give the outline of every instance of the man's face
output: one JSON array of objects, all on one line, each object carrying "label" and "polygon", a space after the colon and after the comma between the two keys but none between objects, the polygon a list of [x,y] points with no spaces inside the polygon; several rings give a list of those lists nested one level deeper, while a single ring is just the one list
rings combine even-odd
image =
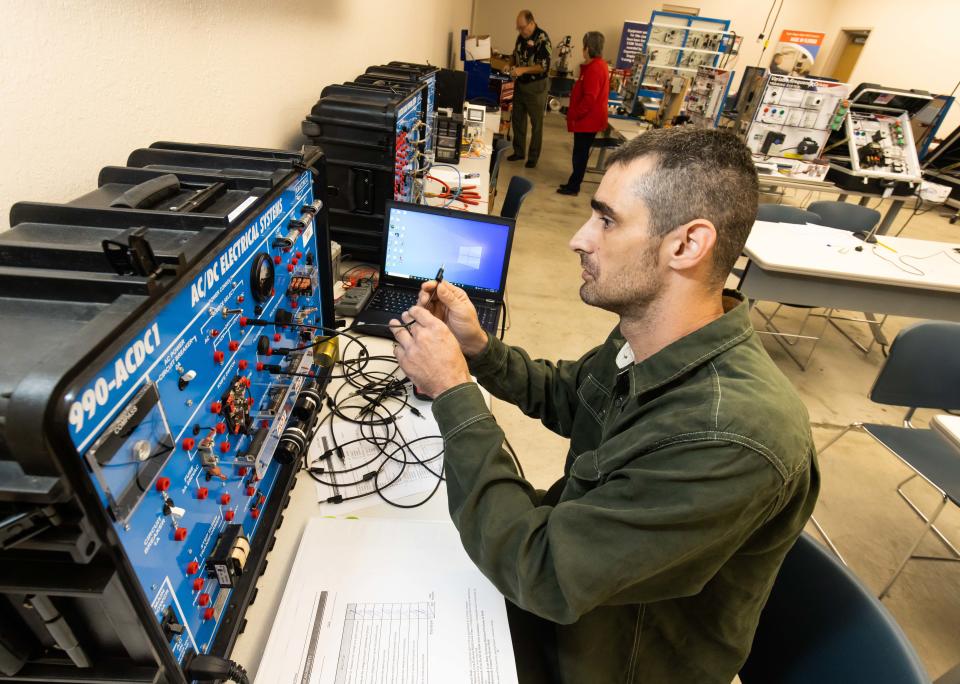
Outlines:
[{"label": "man's face", "polygon": [[580,296],[585,303],[620,314],[644,310],[659,294],[664,286],[665,274],[659,252],[664,240],[652,234],[649,211],[635,189],[636,180],[644,174],[654,172],[655,163],[649,158],[642,158],[625,165],[616,163],[608,169],[591,203],[593,208],[591,215],[570,241],[570,247],[579,254],[583,269]]},{"label": "man's face", "polygon": [[518,15],[516,22],[516,28],[520,35],[525,39],[529,39],[532,35],[535,29],[535,22],[526,22],[522,15]]}]

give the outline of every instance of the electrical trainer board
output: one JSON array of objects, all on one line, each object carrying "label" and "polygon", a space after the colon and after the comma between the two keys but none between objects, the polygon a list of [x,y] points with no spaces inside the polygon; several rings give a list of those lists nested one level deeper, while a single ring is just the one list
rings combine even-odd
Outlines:
[{"label": "electrical trainer board", "polygon": [[820,180],[827,174],[827,164],[819,161],[831,132],[841,129],[849,106],[847,98],[849,90],[847,84],[797,77],[768,75],[761,96],[753,101],[751,114],[740,119],[741,132],[756,161],[775,164],[783,175]]},{"label": "electrical trainer board", "polygon": [[[74,623],[71,630],[90,661],[110,659],[121,669],[152,660],[170,681],[185,681],[180,669],[193,653],[226,654],[242,626],[242,613],[251,598],[322,394],[323,369],[315,365],[321,352],[331,354],[321,328],[333,325],[322,155],[318,148],[294,152],[161,143],[131,154],[127,167],[106,167],[98,188],[66,205],[16,204],[11,211],[11,230],[0,236],[0,319],[4,320],[3,350],[20,370],[20,377],[4,376],[2,463],[12,464],[25,474],[63,472],[60,490],[74,491],[88,530],[74,552],[77,576],[59,579],[68,586],[103,560],[118,574],[95,609],[87,603],[67,606],[62,595],[78,588],[49,587]],[[44,536],[58,530],[41,529],[12,550],[37,552]],[[38,456],[37,435],[46,435],[47,467]],[[33,406],[32,395],[49,389],[40,411]],[[72,505],[72,498],[61,496],[49,505]],[[118,629],[114,634],[102,624],[104,614]],[[59,333],[47,336],[51,316]],[[23,335],[33,340],[26,350],[20,342]],[[127,601],[109,594],[122,590]]]}]

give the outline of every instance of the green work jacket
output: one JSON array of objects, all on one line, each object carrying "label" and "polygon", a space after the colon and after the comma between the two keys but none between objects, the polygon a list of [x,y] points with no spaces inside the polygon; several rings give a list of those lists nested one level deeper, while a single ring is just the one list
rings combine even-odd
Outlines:
[{"label": "green work jacket", "polygon": [[469,556],[526,620],[513,641],[532,640],[543,657],[536,663],[517,656],[521,680],[595,684],[614,682],[729,684],[747,657],[760,614],[783,559],[812,513],[820,483],[807,411],[790,383],[771,361],[753,329],[741,294],[726,292],[724,315],[640,362],[617,365],[625,340],[615,329],[604,343],[574,362],[533,360],[522,350],[489,337],[488,347],[469,364],[481,385],[570,441],[563,477],[544,495],[521,477],[503,447],[504,436],[475,384],[461,384],[439,395],[432,408],[444,438],[449,510]]}]

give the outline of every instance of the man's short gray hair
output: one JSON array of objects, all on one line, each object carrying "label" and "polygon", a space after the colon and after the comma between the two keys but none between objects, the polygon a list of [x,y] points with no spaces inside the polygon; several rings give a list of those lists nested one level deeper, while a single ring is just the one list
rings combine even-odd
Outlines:
[{"label": "man's short gray hair", "polygon": [[649,131],[616,149],[609,159],[609,164],[627,165],[640,158],[650,158],[655,166],[650,172],[637,178],[634,187],[650,213],[652,234],[663,237],[676,228],[697,219],[708,219],[715,227],[718,236],[713,250],[714,264],[714,282],[722,282],[729,274],[741,252],[756,218],[758,203],[758,179],[749,148],[731,132],[683,126]]},{"label": "man's short gray hair", "polygon": [[519,16],[523,19],[526,24],[528,24],[535,21],[534,16],[530,10],[524,9],[519,12]]},{"label": "man's short gray hair", "polygon": [[602,57],[605,40],[604,36],[601,32],[595,31],[589,31],[583,35],[583,46],[591,58]]}]

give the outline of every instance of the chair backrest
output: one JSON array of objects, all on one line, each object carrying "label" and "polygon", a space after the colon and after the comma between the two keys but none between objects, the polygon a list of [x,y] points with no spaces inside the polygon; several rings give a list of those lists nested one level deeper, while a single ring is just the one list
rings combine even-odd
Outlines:
[{"label": "chair backrest", "polygon": [[504,201],[500,211],[500,217],[516,219],[523,201],[526,196],[533,188],[533,183],[529,180],[520,176],[513,176],[510,181]]},{"label": "chair backrest", "polygon": [[787,205],[777,204],[761,204],[758,206],[757,219],[763,221],[797,224],[804,224],[809,223],[820,224],[821,218],[819,215],[811,211],[800,208]]},{"label": "chair backrest", "polygon": [[493,148],[491,156],[490,173],[490,183],[492,188],[496,188],[499,170],[503,158],[506,154],[506,151],[512,147],[512,143],[508,140],[504,138],[498,138],[493,141]]},{"label": "chair backrest", "polygon": [[930,680],[910,643],[891,615],[849,569],[809,535],[804,533],[786,556],[760,620],[750,654],[740,673],[741,684],[807,684],[814,682],[821,684],[929,684]]},{"label": "chair backrest", "polygon": [[858,231],[869,232],[879,221],[882,215],[877,210],[855,204],[836,201],[818,201],[810,204],[806,209],[819,215],[821,220],[820,225],[854,232]]},{"label": "chair backrest", "polygon": [[886,359],[870,392],[870,399],[878,403],[916,408],[960,409],[960,327],[960,323],[939,321],[922,321],[902,329],[893,341]]}]

